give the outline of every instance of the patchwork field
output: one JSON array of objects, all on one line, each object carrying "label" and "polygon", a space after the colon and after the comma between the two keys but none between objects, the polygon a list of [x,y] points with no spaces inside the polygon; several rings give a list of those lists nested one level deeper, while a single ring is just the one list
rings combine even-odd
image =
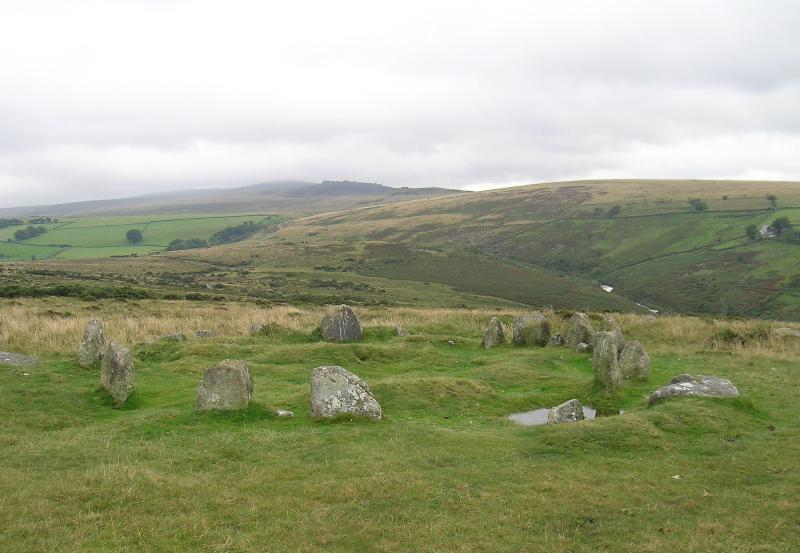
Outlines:
[{"label": "patchwork field", "polygon": [[[43,224],[47,232],[25,240],[12,242],[15,231],[26,226],[11,226],[0,230],[0,260],[61,259],[80,259],[143,254],[164,250],[172,240],[196,238],[207,240],[215,232],[250,221],[265,224],[275,223],[283,219],[277,216],[248,214],[227,216],[192,214],[193,215],[157,216],[82,217],[63,217],[56,223]],[[142,241],[133,243],[126,239],[126,232],[132,229],[142,231]]]},{"label": "patchwork field", "polygon": [[[259,308],[240,303],[74,301],[54,298],[0,302],[0,344],[6,349],[40,355],[38,366],[0,368],[0,515],[2,551],[325,551],[738,552],[794,552],[799,542],[800,418],[794,408],[800,384],[796,369],[800,340],[771,338],[770,329],[782,323],[733,322],[687,317],[618,316],[626,336],[640,340],[653,358],[651,379],[608,394],[594,388],[589,357],[564,348],[479,347],[482,327],[495,314],[508,325],[520,311],[389,308],[358,308],[366,335],[363,343],[323,344],[314,332],[323,309]],[[310,369],[323,364],[340,364],[368,381],[386,416],[380,423],[345,419],[326,424],[308,416]],[[134,347],[136,389],[124,407],[115,410],[99,388],[97,371],[77,368],[72,359],[90,315],[104,319],[108,335]],[[256,385],[250,410],[235,414],[197,414],[194,409],[195,390],[204,370],[227,357],[248,361]],[[645,408],[646,393],[683,372],[717,375],[734,381],[742,396],[733,400],[685,399]],[[624,408],[624,415],[570,424],[522,428],[505,419],[510,413],[557,404],[573,397],[590,406]],[[253,320],[269,324],[270,335],[250,337],[247,330]],[[184,343],[158,342],[159,335],[182,331],[191,337]],[[217,332],[216,338],[191,338],[200,328]],[[401,339],[390,332],[396,323],[412,333]],[[559,332],[568,313],[550,313]],[[294,410],[294,418],[276,418],[275,408]]]}]

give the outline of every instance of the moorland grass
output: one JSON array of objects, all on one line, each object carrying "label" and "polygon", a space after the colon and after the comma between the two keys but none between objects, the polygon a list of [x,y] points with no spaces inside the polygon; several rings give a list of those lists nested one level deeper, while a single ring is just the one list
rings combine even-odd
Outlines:
[{"label": "moorland grass", "polygon": [[[134,346],[137,388],[126,405],[116,410],[98,387],[97,373],[77,368],[71,359],[90,309],[83,301],[49,306],[45,300],[24,300],[0,305],[0,348],[40,353],[38,367],[0,367],[0,550],[8,551],[324,551],[781,552],[797,551],[800,477],[800,417],[797,413],[797,345],[764,336],[765,323],[676,317],[653,320],[631,315],[619,316],[627,337],[641,340],[654,359],[650,383],[632,383],[610,396],[594,388],[589,358],[564,348],[480,347],[480,328],[492,313],[510,323],[514,311],[360,308],[366,339],[358,344],[319,343],[313,331],[322,310],[193,304],[185,302],[92,302],[91,312],[105,319],[108,334]],[[310,369],[321,364],[340,364],[366,379],[386,413],[383,421],[312,422],[308,414]],[[203,371],[224,358],[246,359],[256,384],[251,408],[241,413],[195,413],[195,390]],[[681,371],[731,378],[742,394],[737,400],[679,400],[646,409],[646,394]],[[585,404],[626,409],[625,415],[574,424],[520,428],[504,418],[511,412],[553,405],[574,397]],[[188,331],[198,328],[217,330],[219,337],[178,343],[148,342],[167,331]],[[251,319],[274,323],[269,336],[246,336]],[[391,334],[393,324],[403,324],[413,335],[401,339]],[[276,418],[276,407],[295,411],[293,419]],[[558,330],[566,322],[553,313]]]}]

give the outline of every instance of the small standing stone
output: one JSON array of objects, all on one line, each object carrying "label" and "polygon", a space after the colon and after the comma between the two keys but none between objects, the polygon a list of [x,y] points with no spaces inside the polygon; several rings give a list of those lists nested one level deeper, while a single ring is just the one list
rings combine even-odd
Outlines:
[{"label": "small standing stone", "polygon": [[351,308],[345,305],[341,305],[336,307],[325,315],[320,324],[321,333],[324,340],[345,341],[358,341],[362,339],[362,331],[360,323],[357,317]]},{"label": "small standing stone", "polygon": [[100,384],[111,396],[116,406],[122,405],[134,390],[134,368],[132,356],[130,350],[111,339],[105,350],[102,357],[100,376]]},{"label": "small standing stone", "polygon": [[595,344],[593,350],[592,365],[596,381],[602,385],[606,390],[613,391],[620,388],[623,383],[623,377],[619,367],[618,358],[618,339],[615,333],[603,331],[598,331],[595,336]]},{"label": "small standing stone", "polygon": [[577,399],[572,399],[550,409],[548,413],[548,423],[559,423],[572,422],[584,420],[584,416],[583,407]]},{"label": "small standing stone", "polygon": [[635,340],[631,340],[626,342],[619,359],[620,369],[624,377],[639,380],[648,380],[650,373],[650,357],[644,350],[640,342]]},{"label": "small standing stone", "polygon": [[195,336],[199,338],[209,338],[216,337],[217,334],[213,331],[209,330],[199,330],[195,332]]},{"label": "small standing stone", "polygon": [[197,411],[224,410],[239,410],[246,409],[252,397],[253,389],[253,384],[249,368],[245,362],[234,360],[224,360],[216,366],[206,370],[197,390]]},{"label": "small standing stone", "polygon": [[550,337],[547,345],[550,347],[560,347],[564,345],[566,341],[565,336],[561,334],[555,334]]},{"label": "small standing stone", "polygon": [[403,337],[408,336],[410,334],[408,330],[401,326],[395,326],[394,328],[394,332],[395,336],[399,337]]},{"label": "small standing stone", "polygon": [[97,363],[101,360],[105,347],[105,341],[103,333],[103,325],[99,320],[93,319],[86,324],[83,341],[77,355],[77,361],[78,365],[84,368],[96,367]]},{"label": "small standing stone", "polygon": [[498,318],[499,317],[492,317],[487,327],[484,331],[482,344],[485,349],[490,349],[490,348],[500,344],[506,343],[506,339],[502,324]]},{"label": "small standing stone", "polygon": [[575,312],[570,320],[570,326],[566,338],[566,343],[572,347],[576,347],[581,343],[592,344],[595,332],[592,323],[587,313]]},{"label": "small standing stone", "polygon": [[580,342],[576,347],[576,352],[579,353],[591,353],[592,351],[592,346],[587,343]]},{"label": "small standing stone", "polygon": [[253,322],[250,327],[250,335],[252,336],[256,336],[261,335],[264,329],[264,324],[259,322]]},{"label": "small standing stone", "polygon": [[354,374],[339,366],[322,366],[313,369],[311,377],[311,416],[328,418],[344,414],[367,416],[376,419],[382,419],[382,409],[370,391],[367,383]]},{"label": "small standing stone", "polygon": [[526,346],[546,346],[549,340],[551,332],[551,328],[549,319],[541,313],[538,312],[523,316],[517,319],[514,325],[512,340],[514,344]]}]

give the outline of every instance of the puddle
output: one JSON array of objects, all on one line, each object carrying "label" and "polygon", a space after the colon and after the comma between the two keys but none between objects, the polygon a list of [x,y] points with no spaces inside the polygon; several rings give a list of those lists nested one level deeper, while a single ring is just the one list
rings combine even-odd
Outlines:
[{"label": "puddle", "polygon": [[[534,425],[543,425],[548,423],[548,418],[549,408],[541,408],[534,410],[512,414],[507,417],[511,421],[521,425],[529,426]],[[596,409],[588,406],[583,406],[584,416],[586,420],[623,414],[623,410],[603,408]]]}]

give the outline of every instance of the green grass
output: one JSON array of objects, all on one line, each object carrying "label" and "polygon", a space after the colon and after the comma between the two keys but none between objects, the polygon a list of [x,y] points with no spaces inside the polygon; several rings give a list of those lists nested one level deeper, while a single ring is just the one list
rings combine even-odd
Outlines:
[{"label": "green grass", "polygon": [[[196,238],[207,239],[216,232],[230,226],[235,226],[249,220],[257,222],[278,222],[281,217],[249,214],[224,216],[199,214],[177,215],[63,218],[59,223],[47,224],[48,232],[22,242],[0,244],[0,260],[29,260],[33,254],[38,258],[83,259],[147,253],[164,250],[171,241],[179,238],[183,239]],[[134,228],[143,231],[143,241],[138,244],[130,244],[125,237],[126,232]],[[20,227],[0,228],[0,240],[12,239],[14,231]]]},{"label": "green grass", "polygon": [[[409,338],[393,338],[389,328],[368,327],[360,344],[321,344],[305,333],[285,333],[269,338],[232,337],[136,347],[136,390],[125,407],[116,410],[97,388],[97,374],[77,368],[66,355],[45,358],[39,367],[0,369],[0,522],[2,551],[463,551],[595,552],[599,551],[796,552],[798,541],[797,491],[800,487],[800,419],[794,407],[800,379],[793,361],[724,353],[654,354],[651,382],[631,384],[614,396],[594,390],[589,359],[564,349],[479,348],[479,336],[455,334],[438,325],[414,327]],[[341,364],[366,379],[386,413],[382,422],[314,423],[308,415],[310,369],[321,364]],[[254,403],[246,413],[197,415],[192,405],[201,371],[224,358],[247,359],[255,381]],[[680,372],[714,374],[734,380],[743,395],[738,401],[682,400],[647,409],[642,405],[647,392]],[[624,416],[550,427],[518,427],[505,420],[507,413],[557,404],[574,397],[590,405],[624,408]],[[277,406],[295,411],[293,419],[278,419],[271,414]]]}]

